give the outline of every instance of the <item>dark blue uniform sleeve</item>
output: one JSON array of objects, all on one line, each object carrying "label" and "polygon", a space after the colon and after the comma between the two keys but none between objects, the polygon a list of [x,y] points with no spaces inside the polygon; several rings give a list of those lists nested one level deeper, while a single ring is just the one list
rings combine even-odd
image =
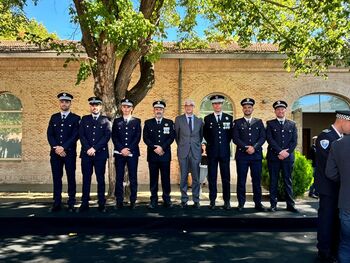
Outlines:
[{"label": "dark blue uniform sleeve", "polygon": [[58,145],[57,141],[56,140],[54,134],[55,136],[54,132],[52,116],[51,116],[48,127],[47,131],[47,135],[48,141],[51,147],[52,148]]},{"label": "dark blue uniform sleeve", "polygon": [[[327,161],[325,175],[326,173],[326,177],[333,181],[338,182],[340,181],[340,176],[338,167],[335,156],[336,156],[336,154],[334,150],[334,146],[330,147],[330,150]],[[334,143],[332,144],[334,145]]]},{"label": "dark blue uniform sleeve", "polygon": [[203,136],[204,138],[203,133],[204,128],[203,130],[204,123],[203,125],[203,121],[200,117],[201,122],[200,137],[200,142],[204,141],[203,140]]},{"label": "dark blue uniform sleeve", "polygon": [[296,125],[297,124],[293,123],[292,135],[292,139],[291,139],[289,144],[288,151],[289,153],[293,153],[297,145],[297,130]]},{"label": "dark blue uniform sleeve", "polygon": [[204,119],[203,132],[203,136],[206,142],[210,141],[209,140],[209,135],[208,131],[209,127],[208,124],[209,126],[209,121],[207,115]]},{"label": "dark blue uniform sleeve", "polygon": [[325,139],[330,139],[324,134],[326,133],[321,133],[318,137],[316,141],[316,166],[318,166],[318,170],[325,171],[326,167],[326,164],[328,157],[330,149],[331,148],[330,145],[328,145],[325,150],[321,145],[321,141]]}]

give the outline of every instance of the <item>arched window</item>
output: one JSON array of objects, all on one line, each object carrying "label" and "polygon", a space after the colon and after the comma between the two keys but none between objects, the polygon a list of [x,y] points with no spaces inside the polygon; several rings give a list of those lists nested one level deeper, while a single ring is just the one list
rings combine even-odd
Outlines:
[{"label": "arched window", "polygon": [[[200,117],[204,118],[207,115],[211,113],[213,113],[212,102],[211,104],[210,97],[214,94],[208,94],[202,101],[200,107]],[[222,111],[233,116],[234,112],[233,111],[233,107],[231,101],[224,95],[226,99],[224,103],[223,103]]]},{"label": "arched window", "polygon": [[292,111],[301,108],[303,113],[331,113],[336,111],[337,110],[349,110],[350,108],[349,104],[343,99],[334,95],[328,94],[309,94],[311,95],[307,95],[300,98],[295,102],[294,103],[292,107]]},{"label": "arched window", "polygon": [[0,160],[16,160],[21,159],[22,153],[21,147],[22,135],[22,105],[20,100],[15,96],[9,93],[2,93],[0,96]]}]

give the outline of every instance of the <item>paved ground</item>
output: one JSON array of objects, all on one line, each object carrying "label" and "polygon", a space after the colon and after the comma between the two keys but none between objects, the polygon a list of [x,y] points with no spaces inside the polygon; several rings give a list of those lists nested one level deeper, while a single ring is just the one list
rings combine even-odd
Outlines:
[{"label": "paved ground", "polygon": [[[202,206],[200,210],[188,208],[184,210],[179,207],[179,192],[172,193],[175,207],[171,209],[160,208],[151,213],[146,207],[149,196],[149,192],[140,192],[138,206],[134,211],[126,208],[121,211],[113,209],[114,200],[108,200],[108,213],[102,214],[96,210],[96,199],[92,200],[90,212],[83,214],[77,213],[71,214],[64,210],[58,213],[47,213],[51,203],[51,193],[37,193],[0,192],[0,262],[180,262],[315,262],[316,248],[316,239],[315,226],[318,203],[313,199],[305,198],[297,200],[297,206],[300,210],[299,215],[285,211],[285,204],[280,203],[277,213],[264,212],[256,213],[250,195],[244,212],[239,212],[234,209],[226,211],[220,208],[214,211],[208,210],[208,193],[202,193]],[[234,208],[237,204],[233,194],[231,203]],[[269,206],[265,195],[264,205]],[[219,197],[218,205],[222,205],[222,201]]]},{"label": "paved ground", "polygon": [[128,233],[109,235],[90,235],[73,233],[61,235],[30,235],[11,237],[2,236],[0,243],[0,261],[5,262],[126,262],[256,262],[277,263],[286,262],[296,262],[300,263],[314,262],[316,253],[314,232],[207,232],[170,232],[155,233]]}]

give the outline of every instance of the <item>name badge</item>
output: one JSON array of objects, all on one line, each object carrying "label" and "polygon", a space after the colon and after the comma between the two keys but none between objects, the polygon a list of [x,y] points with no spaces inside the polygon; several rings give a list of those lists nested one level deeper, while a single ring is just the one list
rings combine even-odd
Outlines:
[{"label": "name badge", "polygon": [[223,129],[230,129],[230,122],[223,122]]},{"label": "name badge", "polygon": [[163,134],[170,134],[170,127],[163,127]]}]

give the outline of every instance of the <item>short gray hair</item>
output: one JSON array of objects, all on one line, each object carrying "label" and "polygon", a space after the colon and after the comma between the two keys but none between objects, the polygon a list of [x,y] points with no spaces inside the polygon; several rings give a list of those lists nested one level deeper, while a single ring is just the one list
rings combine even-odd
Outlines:
[{"label": "short gray hair", "polygon": [[195,104],[194,100],[190,99],[186,99],[184,103],[184,105],[190,105],[195,106]]}]

